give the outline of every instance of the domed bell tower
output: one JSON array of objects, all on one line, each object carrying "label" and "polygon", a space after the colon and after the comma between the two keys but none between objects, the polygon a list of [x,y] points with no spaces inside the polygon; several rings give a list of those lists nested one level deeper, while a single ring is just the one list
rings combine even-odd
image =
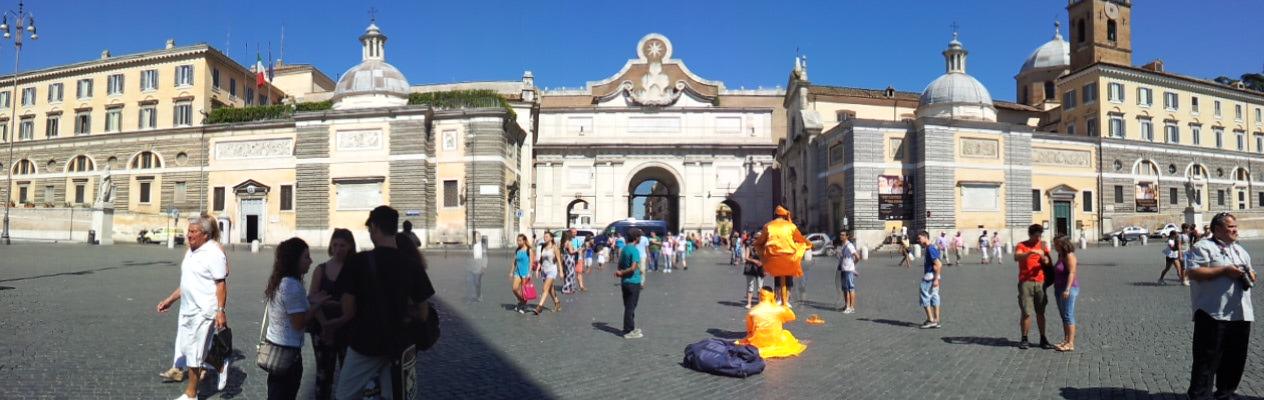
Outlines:
[{"label": "domed bell tower", "polygon": [[1071,51],[1071,70],[1075,71],[1098,62],[1128,66],[1132,66],[1131,27],[1131,0],[1068,0],[1067,10],[1070,23]]}]

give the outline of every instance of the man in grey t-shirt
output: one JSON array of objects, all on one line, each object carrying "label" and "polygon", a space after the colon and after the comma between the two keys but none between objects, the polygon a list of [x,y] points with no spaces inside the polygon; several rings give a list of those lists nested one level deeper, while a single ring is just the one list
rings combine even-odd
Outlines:
[{"label": "man in grey t-shirt", "polygon": [[1243,247],[1237,243],[1238,235],[1236,218],[1228,213],[1220,213],[1213,218],[1211,224],[1212,238],[1199,241],[1193,245],[1190,261],[1186,267],[1186,277],[1192,281],[1190,294],[1194,317],[1193,358],[1188,396],[1192,399],[1212,399],[1214,386],[1214,398],[1232,398],[1240,382],[1246,362],[1251,324],[1254,318],[1249,289],[1256,278],[1249,255]]}]

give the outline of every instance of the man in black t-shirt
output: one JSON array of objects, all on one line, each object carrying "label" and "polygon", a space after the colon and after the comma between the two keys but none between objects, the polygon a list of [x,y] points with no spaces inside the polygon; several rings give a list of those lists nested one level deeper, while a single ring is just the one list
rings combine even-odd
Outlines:
[{"label": "man in black t-shirt", "polygon": [[[437,317],[428,314],[427,300],[435,293],[416,248],[397,245],[398,212],[387,206],[379,206],[371,212],[366,225],[375,248],[349,257],[338,283],[345,290],[342,299],[344,318],[348,319],[349,347],[337,386],[336,399],[360,399],[365,385],[376,377],[380,377],[383,398],[392,399],[395,383],[390,380],[392,363],[414,339],[405,330],[405,319],[411,317],[424,319]],[[412,243],[405,238],[405,243]]]}]

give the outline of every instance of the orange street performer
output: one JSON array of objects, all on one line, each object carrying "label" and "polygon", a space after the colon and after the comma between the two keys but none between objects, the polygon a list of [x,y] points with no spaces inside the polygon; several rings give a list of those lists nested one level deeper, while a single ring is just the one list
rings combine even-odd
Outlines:
[{"label": "orange street performer", "polygon": [[761,251],[764,268],[767,274],[774,277],[776,289],[782,305],[790,306],[788,289],[793,277],[801,277],[803,274],[801,262],[805,254],[812,246],[791,220],[791,212],[779,205],[775,211],[777,218],[767,223],[763,228],[762,233],[754,244],[754,250]]}]

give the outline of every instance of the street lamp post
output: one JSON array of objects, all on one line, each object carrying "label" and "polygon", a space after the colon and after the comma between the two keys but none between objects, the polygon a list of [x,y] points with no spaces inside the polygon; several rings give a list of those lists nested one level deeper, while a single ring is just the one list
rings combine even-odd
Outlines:
[{"label": "street lamp post", "polygon": [[[22,48],[24,35],[28,33],[31,40],[37,40],[38,36],[33,15],[25,10],[23,1],[19,1],[19,6],[16,12],[11,10],[3,13],[3,18],[0,22],[0,30],[4,39],[12,39],[15,47],[14,60],[13,89],[10,99],[11,104],[10,125],[8,132],[8,161],[6,165],[6,180],[4,204],[5,208],[3,223],[3,232],[0,236],[6,246],[11,244],[10,233],[10,204],[12,200],[11,192],[13,187],[12,180],[14,145],[17,119],[16,113],[19,91],[19,71],[20,53]],[[16,29],[16,36],[10,33],[8,19],[11,15],[15,19]]]}]

